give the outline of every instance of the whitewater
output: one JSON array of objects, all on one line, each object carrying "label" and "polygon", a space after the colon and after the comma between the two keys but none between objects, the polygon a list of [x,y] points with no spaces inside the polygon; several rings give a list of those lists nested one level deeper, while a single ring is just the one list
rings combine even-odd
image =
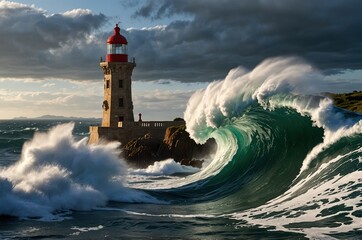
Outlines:
[{"label": "whitewater", "polygon": [[359,239],[362,233],[362,115],[335,107],[331,99],[322,93],[328,86],[326,76],[298,57],[266,59],[251,71],[240,67],[231,70],[223,80],[213,82],[206,88],[195,92],[189,100],[184,116],[188,132],[195,141],[202,144],[212,137],[218,144],[214,152],[207,156],[201,169],[181,165],[170,158],[143,169],[131,169],[122,158],[118,142],[87,145],[87,127],[92,123],[82,122],[60,123],[53,121],[0,121],[0,239],[26,238],[111,239],[344,239]]}]

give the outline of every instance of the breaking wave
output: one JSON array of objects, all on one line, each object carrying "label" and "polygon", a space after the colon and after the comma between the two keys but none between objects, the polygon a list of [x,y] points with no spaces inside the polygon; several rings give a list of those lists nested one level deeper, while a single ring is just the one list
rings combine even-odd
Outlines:
[{"label": "breaking wave", "polygon": [[46,133],[37,133],[32,140],[24,144],[20,160],[13,165],[0,171],[0,215],[8,215],[26,218],[32,217],[47,220],[61,220],[64,211],[75,210],[88,210],[105,205],[109,200],[128,202],[144,202],[161,203],[146,193],[124,187],[124,178],[127,169],[123,161],[119,158],[118,143],[110,143],[103,145],[87,145],[87,138],[80,141],[75,141],[72,132],[75,124],[69,123],[54,127]]}]

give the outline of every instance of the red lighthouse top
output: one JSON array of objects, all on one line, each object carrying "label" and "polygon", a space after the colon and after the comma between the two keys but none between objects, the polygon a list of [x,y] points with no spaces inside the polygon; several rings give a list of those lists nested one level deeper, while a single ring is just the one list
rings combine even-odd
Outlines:
[{"label": "red lighthouse top", "polygon": [[120,34],[120,29],[116,23],[116,27],[114,29],[114,34],[107,39],[107,52],[106,61],[109,62],[128,62],[127,47],[128,42],[127,41],[125,37]]},{"label": "red lighthouse top", "polygon": [[128,43],[125,37],[120,34],[120,27],[119,29],[118,24],[116,24],[116,27],[114,29],[114,34],[108,38],[107,43],[108,44],[128,44]]}]

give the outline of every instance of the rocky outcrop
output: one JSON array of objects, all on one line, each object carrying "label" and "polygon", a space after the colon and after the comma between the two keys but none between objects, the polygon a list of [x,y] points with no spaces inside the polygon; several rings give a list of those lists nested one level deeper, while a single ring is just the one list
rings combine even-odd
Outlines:
[{"label": "rocky outcrop", "polygon": [[165,136],[163,142],[160,147],[158,154],[159,155],[167,158],[172,157],[176,162],[180,162],[183,159],[192,159],[195,150],[197,145],[190,137],[186,129],[185,124],[180,126],[176,126],[170,127],[166,129]]},{"label": "rocky outcrop", "polygon": [[202,167],[203,160],[198,160],[201,158],[210,153],[214,149],[215,143],[213,140],[209,140],[206,144],[202,145],[196,144],[196,142],[190,138],[189,134],[186,130],[185,124],[178,126],[173,126],[166,129],[164,139],[155,139],[151,134],[147,134],[141,138],[135,139],[127,143],[123,148],[124,157],[131,165],[139,167],[146,167],[156,161],[160,161],[169,158],[171,158],[182,164],[197,167]]},{"label": "rocky outcrop", "polygon": [[157,154],[158,150],[160,147],[161,143],[160,139],[155,139],[152,135],[148,133],[142,137],[132,140],[122,147],[125,159],[132,165],[139,167],[146,167],[154,162],[159,160],[159,156]]}]

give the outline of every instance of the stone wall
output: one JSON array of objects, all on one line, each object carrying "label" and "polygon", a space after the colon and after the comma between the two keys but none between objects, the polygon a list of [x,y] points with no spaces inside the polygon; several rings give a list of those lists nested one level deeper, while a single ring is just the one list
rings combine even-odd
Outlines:
[{"label": "stone wall", "polygon": [[130,140],[141,137],[148,133],[150,133],[154,138],[158,139],[163,140],[165,132],[168,127],[181,125],[186,123],[182,121],[148,121],[146,122],[120,122],[118,127],[110,127],[90,126],[90,131],[89,144],[96,144],[103,140],[110,141],[118,141],[124,144],[128,143]]}]

